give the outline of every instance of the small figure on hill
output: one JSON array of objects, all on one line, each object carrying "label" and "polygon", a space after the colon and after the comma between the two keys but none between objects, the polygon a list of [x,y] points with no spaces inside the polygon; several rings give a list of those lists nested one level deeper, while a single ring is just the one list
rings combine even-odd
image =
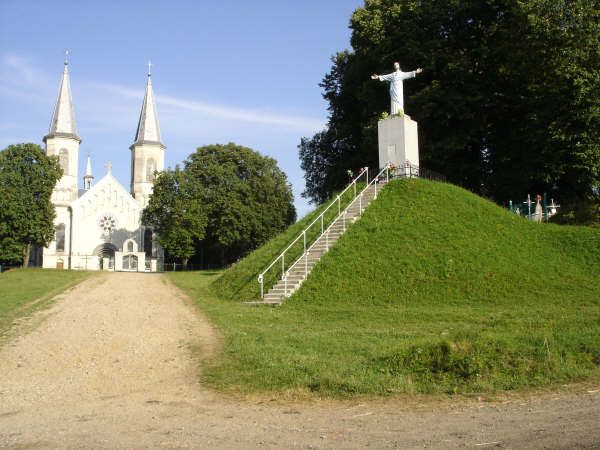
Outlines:
[{"label": "small figure on hill", "polygon": [[541,204],[542,196],[538,194],[536,197],[536,204],[534,217],[534,221],[538,222],[542,222],[543,218],[543,208]]},{"label": "small figure on hill", "polygon": [[419,68],[414,71],[408,72],[402,72],[399,63],[395,61],[394,66],[394,72],[386,75],[381,75],[375,74],[371,75],[371,79],[378,79],[381,81],[390,81],[391,115],[404,114],[403,99],[403,80],[415,77],[415,76],[423,71],[423,69]]}]

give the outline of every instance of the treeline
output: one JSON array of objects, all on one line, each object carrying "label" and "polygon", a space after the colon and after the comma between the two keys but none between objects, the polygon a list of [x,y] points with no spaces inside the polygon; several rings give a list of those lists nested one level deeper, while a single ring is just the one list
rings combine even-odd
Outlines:
[{"label": "treeline", "polygon": [[[296,219],[292,190],[286,176],[279,168],[275,160],[248,148],[230,143],[226,145],[212,145],[200,147],[183,162],[183,166],[158,173],[154,181],[154,191],[142,215],[143,224],[154,227],[159,242],[166,250],[168,262],[191,263],[205,267],[220,267],[236,261],[283,230]],[[51,201],[53,189],[63,173],[56,156],[48,156],[37,144],[17,144],[0,151],[0,265],[27,265],[32,247],[45,247],[55,238],[55,208]]]},{"label": "treeline", "polygon": [[329,120],[325,130],[300,142],[300,157],[306,180],[305,196],[319,204],[347,181],[346,170],[366,164],[377,166],[377,121],[381,113],[389,110],[389,96],[385,84],[370,80],[369,74],[392,72],[393,61],[399,61],[404,72],[423,66],[424,72],[415,79],[405,82],[405,111],[419,123],[421,165],[445,175],[450,181],[500,202],[523,198],[527,193],[544,192],[566,203],[590,202],[598,204],[600,179],[600,4],[597,0],[447,0],[368,0],[353,13],[350,21],[352,50],[339,52],[332,59],[332,67],[321,83],[324,97],[329,102]]}]

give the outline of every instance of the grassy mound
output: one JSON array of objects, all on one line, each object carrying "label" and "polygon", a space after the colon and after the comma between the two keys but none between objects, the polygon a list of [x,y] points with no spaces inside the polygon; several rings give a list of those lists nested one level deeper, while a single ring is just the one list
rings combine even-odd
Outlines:
[{"label": "grassy mound", "polygon": [[[219,389],[244,391],[297,390],[335,396],[366,394],[387,395],[398,392],[481,392],[549,384],[581,379],[600,372],[600,233],[599,229],[530,223],[456,186],[422,180],[404,180],[392,182],[320,262],[300,290],[280,308],[247,308],[235,302],[224,302],[204,288],[218,275],[198,274],[174,274],[174,281],[187,289],[226,337],[224,352],[217,364],[205,371],[206,379]],[[213,286],[226,282],[222,277]]]},{"label": "grassy mound", "polygon": [[[258,274],[264,271],[272,261],[279,256],[284,249],[332,203],[336,203],[337,193],[330,202],[326,202],[300,220],[240,261],[228,268],[219,279],[215,281],[213,286],[219,297],[224,299],[245,301],[260,299],[260,286],[257,280]],[[281,263],[277,263],[270,271],[265,274],[265,292],[281,278]],[[302,254],[304,244],[302,238],[286,252],[286,268]],[[325,227],[338,215],[338,205],[333,205],[324,215],[324,221]],[[307,234],[307,242],[313,242],[320,234],[320,220]],[[340,207],[345,208],[353,198],[353,191],[349,190],[344,194],[340,196]],[[364,184],[357,184],[357,190],[364,188]]]}]

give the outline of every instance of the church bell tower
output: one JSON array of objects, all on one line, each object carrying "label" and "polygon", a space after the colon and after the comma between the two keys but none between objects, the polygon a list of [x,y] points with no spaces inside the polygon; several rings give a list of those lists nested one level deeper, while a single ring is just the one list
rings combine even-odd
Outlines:
[{"label": "church bell tower", "polygon": [[75,118],[72,100],[68,67],[69,63],[67,58],[65,58],[63,73],[55,106],[48,133],[43,139],[46,149],[46,154],[50,156],[54,155],[58,157],[63,171],[63,175],[55,187],[52,200],[55,205],[67,206],[78,197],[78,156],[81,140],[77,134]]},{"label": "church bell tower", "polygon": [[68,53],[67,51],[60,86],[48,133],[43,138],[47,156],[58,156],[63,175],[55,186],[52,195],[51,200],[55,207],[56,216],[54,220],[55,230],[55,236],[50,245],[42,250],[42,263],[44,268],[71,268],[71,248],[72,216],[70,208],[71,203],[78,198],[78,156],[81,140],[77,133],[70,86]]},{"label": "church bell tower", "polygon": [[152,192],[154,176],[155,171],[164,171],[164,155],[165,145],[162,143],[156,107],[152,85],[151,74],[151,63],[149,65],[146,89],[137,129],[134,142],[130,147],[131,153],[131,166],[132,170],[131,183],[131,192],[135,199],[140,203],[142,207],[145,207]]}]

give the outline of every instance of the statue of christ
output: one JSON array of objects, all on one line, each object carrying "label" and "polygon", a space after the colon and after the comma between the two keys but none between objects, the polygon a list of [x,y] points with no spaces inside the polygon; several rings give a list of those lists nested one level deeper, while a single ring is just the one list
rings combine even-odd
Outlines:
[{"label": "statue of christ", "polygon": [[394,72],[384,75],[372,74],[371,79],[378,79],[381,81],[390,81],[391,113],[393,116],[403,112],[403,80],[415,77],[415,76],[423,71],[423,69],[419,68],[411,72],[402,72],[399,63],[395,61],[394,66]]}]

